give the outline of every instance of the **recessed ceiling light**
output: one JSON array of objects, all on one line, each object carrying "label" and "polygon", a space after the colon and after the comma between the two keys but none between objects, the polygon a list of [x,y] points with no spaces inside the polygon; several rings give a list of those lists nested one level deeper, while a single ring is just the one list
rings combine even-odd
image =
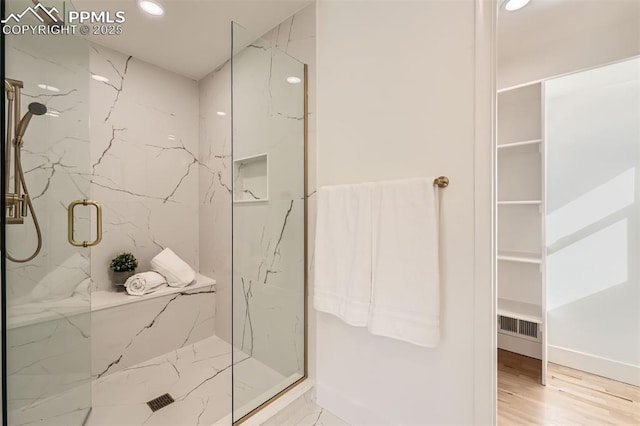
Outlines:
[{"label": "recessed ceiling light", "polygon": [[153,1],[149,0],[139,0],[138,3],[139,7],[145,12],[153,16],[164,16],[164,8],[159,4]]},{"label": "recessed ceiling light", "polygon": [[288,77],[287,77],[286,81],[291,84],[297,84],[301,82],[302,80],[298,77],[294,76],[290,76]]},{"label": "recessed ceiling light", "polygon": [[510,11],[515,11],[520,9],[527,5],[530,1],[531,0],[507,0],[504,4],[504,6],[505,10]]},{"label": "recessed ceiling light", "polygon": [[220,111],[219,110],[216,114],[219,116],[225,116],[227,115],[226,112]]},{"label": "recessed ceiling light", "polygon": [[108,82],[109,80],[109,79],[103,76],[96,74],[92,74],[91,77],[95,80],[101,82]]},{"label": "recessed ceiling light", "polygon": [[38,87],[42,89],[54,92],[59,92],[60,90],[59,88],[52,86],[44,84],[38,84]]}]

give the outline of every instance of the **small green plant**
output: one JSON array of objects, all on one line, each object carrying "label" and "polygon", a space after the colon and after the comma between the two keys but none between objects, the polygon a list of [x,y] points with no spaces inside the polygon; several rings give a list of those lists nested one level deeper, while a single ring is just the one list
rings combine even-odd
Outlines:
[{"label": "small green plant", "polygon": [[130,253],[126,252],[120,254],[113,258],[110,264],[110,268],[115,272],[122,272],[133,271],[138,267],[138,262],[134,255]]}]

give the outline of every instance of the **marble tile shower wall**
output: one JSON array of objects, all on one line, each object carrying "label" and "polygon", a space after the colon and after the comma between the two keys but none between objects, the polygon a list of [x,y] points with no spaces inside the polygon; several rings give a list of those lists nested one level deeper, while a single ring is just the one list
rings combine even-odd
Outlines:
[{"label": "marble tile shower wall", "polygon": [[[43,230],[44,244],[40,255],[27,264],[10,264],[7,273],[8,291],[11,298],[25,296],[53,265],[59,265],[78,250],[66,243],[67,222],[66,204],[74,199],[91,198],[103,203],[103,243],[91,249],[91,274],[93,290],[113,290],[109,273],[109,263],[114,254],[124,250],[133,251],[140,261],[139,270],[148,270],[150,259],[165,247],[170,247],[198,270],[198,195],[199,175],[204,174],[198,155],[198,86],[196,82],[101,46],[90,45],[89,54],[63,55],[62,46],[46,48],[47,38],[39,39],[37,45],[27,39],[13,38],[8,46],[7,77],[24,80],[23,109],[32,101],[44,103],[57,117],[43,116],[32,120],[24,142],[23,163],[35,208]],[[13,226],[8,229],[8,249],[18,257],[26,257],[35,245],[35,234],[29,218],[27,226]],[[93,74],[109,78],[106,82],[86,79],[87,66]],[[58,92],[40,88],[38,84],[56,87]],[[90,228],[84,218],[82,233]]]},{"label": "marble tile shower wall", "polygon": [[[89,303],[81,300],[71,309],[67,306],[32,303],[21,309],[21,305],[33,302],[30,293],[42,279],[76,253],[78,249],[67,244],[67,222],[66,205],[72,200],[86,198],[89,193],[88,173],[89,141],[89,126],[87,110],[89,106],[89,85],[86,76],[88,64],[87,47],[83,40],[68,37],[63,44],[57,36],[6,36],[6,77],[23,81],[21,114],[25,113],[30,102],[38,102],[46,105],[49,114],[33,118],[24,137],[22,160],[25,177],[42,230],[43,238],[42,250],[35,259],[26,263],[7,262],[6,274],[8,311],[7,338],[7,379],[10,392],[6,394],[8,407],[12,411],[73,388],[88,392],[90,384],[90,342]],[[36,238],[30,212],[23,225],[11,225],[7,227],[7,251],[20,259],[30,255],[36,247]],[[88,261],[76,256],[74,277],[79,281],[89,275]],[[88,220],[78,217],[79,225],[83,232],[88,230]],[[13,4],[6,7],[21,7]]]},{"label": "marble tile shower wall", "polygon": [[[316,160],[317,156],[316,133],[316,95],[315,88],[316,76],[315,72],[316,40],[316,13],[315,2],[298,12],[261,37],[273,47],[281,50],[308,65],[308,101],[307,170],[308,176],[307,201],[308,255],[307,274],[309,294],[311,297],[313,290],[313,276],[316,210]],[[314,330],[314,314],[309,311],[308,322],[308,329],[310,333]],[[309,336],[307,352],[313,354],[315,349],[313,336]],[[294,326],[293,332],[302,332],[302,321]],[[302,348],[294,348],[295,353],[301,354]],[[312,311],[313,305],[310,299],[308,308]],[[268,315],[268,310],[256,316]],[[313,362],[309,362],[310,368],[313,368]],[[300,302],[296,298],[296,304]],[[311,372],[311,378],[315,374]],[[294,342],[292,337],[290,342]]]},{"label": "marble tile shower wall", "polygon": [[[108,78],[108,82],[91,80],[92,196],[104,205],[104,237],[102,243],[92,249],[91,258],[94,290],[113,290],[108,271],[109,260],[120,251],[132,251],[139,260],[139,271],[149,270],[149,260],[165,247],[169,247],[194,268],[199,271],[199,215],[211,213],[199,210],[199,190],[201,177],[207,184],[214,175],[201,160],[198,130],[198,83],[101,46],[91,45],[91,74]],[[145,360],[180,348],[213,335],[215,330],[215,287],[210,287],[135,303],[93,312],[92,336],[93,354],[92,373],[95,378],[103,377]],[[215,278],[211,270],[206,275]]]},{"label": "marble tile shower wall", "polygon": [[[30,37],[10,36],[6,42],[6,77],[23,81],[21,114],[26,114],[28,103],[37,102],[46,105],[49,111],[46,115],[32,118],[24,138],[22,161],[25,178],[43,234],[43,243],[41,251],[35,259],[26,263],[7,262],[7,296],[9,305],[25,298],[40,280],[79,250],[67,244],[67,219],[66,206],[72,200],[85,198],[90,191],[86,177],[89,172],[88,162],[89,150],[89,126],[87,110],[89,106],[89,86],[86,77],[88,62],[86,47],[81,40],[70,38],[61,43],[54,36],[44,37]],[[37,240],[30,213],[23,225],[7,225],[7,251],[17,258],[25,258],[32,254],[37,244]],[[88,228],[86,221],[80,227],[84,233]],[[84,272],[88,277],[89,271],[86,267]]]},{"label": "marble tile shower wall", "polygon": [[[201,157],[200,216],[200,265],[202,274],[214,276],[217,280],[216,295],[216,334],[226,340],[231,342],[231,211],[230,207],[231,197],[230,182],[232,178],[230,107],[231,88],[230,83],[231,65],[226,63],[200,81],[200,153]],[[309,136],[308,140],[309,194],[309,210],[308,221],[311,265],[313,257],[313,234],[315,227],[315,136],[315,63],[315,5],[309,5],[261,37],[269,46],[278,48],[309,65]],[[267,334],[261,331],[261,327],[270,323],[280,310],[278,306],[288,302],[276,290],[277,282],[270,288],[265,288],[263,294],[254,297],[253,291],[248,294],[247,301],[255,339],[250,339],[251,333],[246,333],[245,350],[252,352],[254,356],[284,374],[290,374],[291,365],[298,365],[301,348],[296,348],[294,335],[302,331],[302,322],[292,322],[292,329],[282,330],[282,336],[274,336],[272,329],[270,339],[260,339]],[[280,233],[283,217],[278,217],[272,229],[267,230],[268,234]],[[262,259],[256,258],[253,270],[258,270]],[[245,322],[249,317],[244,310],[241,316]],[[274,342],[282,348],[274,352]],[[254,288],[256,295],[261,289]],[[264,271],[261,277],[264,285]],[[250,305],[252,300],[256,302],[254,306]],[[249,327],[242,323],[238,326]],[[288,356],[280,356],[286,352]]]},{"label": "marble tile shower wall", "polygon": [[149,260],[165,247],[169,247],[198,271],[198,188],[200,161],[198,155],[198,87],[196,82],[101,46],[90,45],[90,72],[105,77],[110,81],[91,80],[91,196],[104,205],[104,233],[102,243],[91,250],[93,290],[112,290],[109,274],[109,261],[114,255],[122,251],[132,251],[139,260],[139,271],[149,270]]},{"label": "marble tile shower wall", "polygon": [[199,81],[199,131],[200,137],[199,156],[200,160],[199,169],[200,180],[199,197],[199,225],[200,229],[199,254],[200,271],[204,276],[216,277],[216,335],[231,343],[231,272],[232,268],[231,247],[232,230],[231,223],[231,181],[232,177],[231,154],[231,89],[230,85],[231,73],[229,62],[222,66]]}]

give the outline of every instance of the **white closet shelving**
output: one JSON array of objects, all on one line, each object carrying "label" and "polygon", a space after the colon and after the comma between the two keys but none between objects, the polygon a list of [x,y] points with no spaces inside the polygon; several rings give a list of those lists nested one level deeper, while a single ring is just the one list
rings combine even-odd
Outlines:
[{"label": "white closet shelving", "polygon": [[497,101],[497,178],[498,232],[497,236],[498,322],[498,347],[542,360],[543,370],[542,381],[544,385],[546,373],[546,317],[544,271],[545,266],[544,243],[545,176],[544,114],[544,84],[539,82],[499,91]]},{"label": "white closet shelving", "polygon": [[542,262],[542,258],[541,254],[537,253],[526,252],[520,251],[498,251],[497,260],[502,261],[519,262],[524,263],[541,264]]},{"label": "white closet shelving", "polygon": [[498,201],[497,205],[541,205],[542,201],[540,200],[514,200],[510,201]]}]

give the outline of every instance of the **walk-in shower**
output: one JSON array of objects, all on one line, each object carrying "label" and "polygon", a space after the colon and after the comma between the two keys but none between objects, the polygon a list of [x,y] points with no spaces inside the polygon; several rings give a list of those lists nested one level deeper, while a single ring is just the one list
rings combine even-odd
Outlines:
[{"label": "walk-in shower", "polygon": [[[205,50],[182,58],[184,43],[145,57],[151,47],[136,49],[136,19],[150,22],[132,1],[100,2],[113,13],[122,8],[128,18],[124,34],[99,37],[64,34],[2,33],[3,75],[5,82],[2,177],[3,227],[2,313],[3,318],[3,414],[7,425],[113,426],[238,424],[306,378],[306,241],[307,67],[284,51],[291,45],[312,59],[314,42],[308,26],[315,22],[313,5],[299,12],[301,4],[264,5],[263,15],[239,2],[230,13],[217,2],[191,2],[186,10],[180,2],[166,2],[165,21],[154,20],[144,39],[161,39],[170,28],[190,28],[183,40],[208,38],[221,54],[202,66]],[[185,287],[171,287],[168,282],[143,295],[130,295],[116,281],[109,264],[121,253],[132,253],[137,260],[137,274],[153,270],[152,259],[169,247],[196,275]],[[41,4],[30,0],[4,1],[4,16],[20,17],[20,24],[47,26],[32,9]],[[54,6],[64,27],[68,10],[91,10],[94,1],[45,1],[48,12]],[[227,19],[217,23],[226,37],[201,36],[193,21],[226,13]],[[192,72],[170,70],[164,61],[169,54],[182,63],[193,61]],[[265,15],[248,30],[231,21]]]},{"label": "walk-in shower", "polygon": [[[21,153],[23,144],[23,138],[33,115],[40,116],[47,112],[46,106],[37,102],[33,102],[28,105],[28,111],[21,118],[21,91],[23,87],[23,82],[18,80],[5,78],[6,110],[5,127],[6,131],[5,146],[5,192],[6,224],[22,224],[30,211],[37,236],[37,244],[33,253],[26,258],[20,259],[14,257],[7,253],[7,258],[13,262],[24,263],[34,259],[40,251],[42,246],[42,235],[38,219],[31,200],[22,165]],[[10,181],[13,176],[13,192],[11,192]],[[13,174],[11,173],[12,161],[12,151],[13,153]]]}]

